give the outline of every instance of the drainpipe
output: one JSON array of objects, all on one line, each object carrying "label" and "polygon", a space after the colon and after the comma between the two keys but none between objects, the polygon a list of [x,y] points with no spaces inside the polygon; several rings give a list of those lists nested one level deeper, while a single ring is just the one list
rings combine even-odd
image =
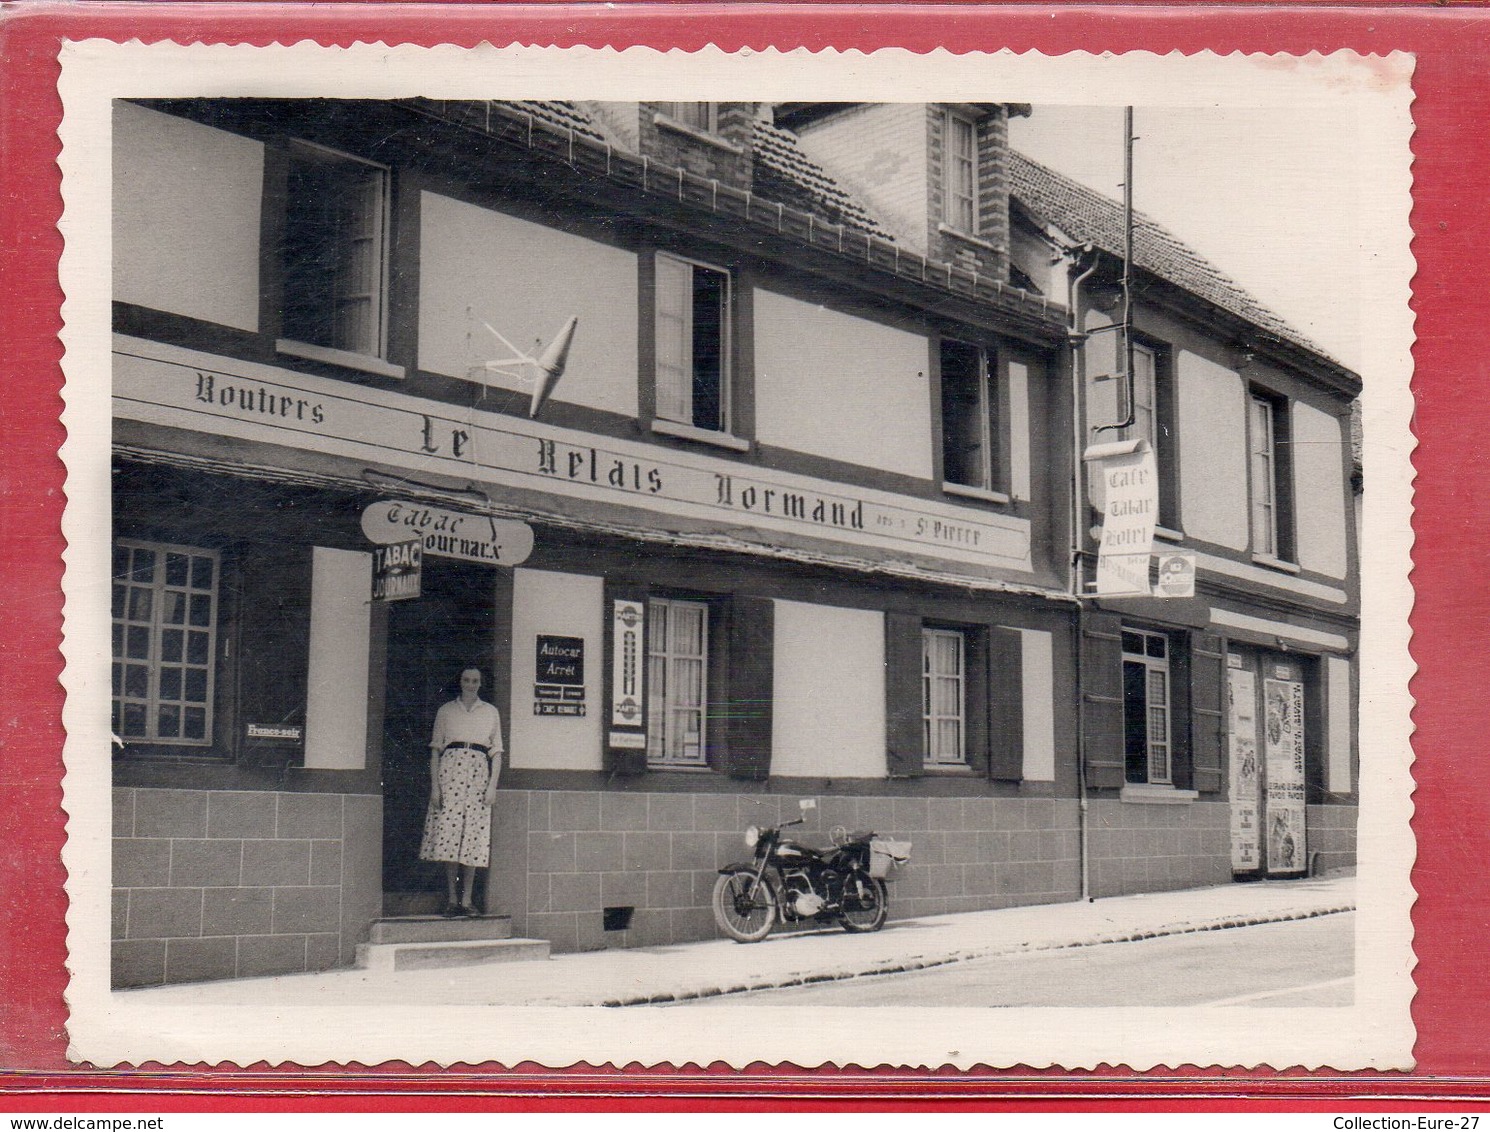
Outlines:
[{"label": "drainpipe", "polygon": [[1071,272],[1075,271],[1082,257],[1091,255],[1091,264],[1078,274],[1068,273],[1068,343],[1071,349],[1073,433],[1070,455],[1071,464],[1070,549],[1068,560],[1068,578],[1071,593],[1076,603],[1073,615],[1076,670],[1078,779],[1078,851],[1080,867],[1080,896],[1084,903],[1091,899],[1088,821],[1088,798],[1085,769],[1084,686],[1081,601],[1084,584],[1081,549],[1084,508],[1084,467],[1082,456],[1085,446],[1085,427],[1083,405],[1085,383],[1084,344],[1086,340],[1082,302],[1083,286],[1097,268],[1098,260],[1093,244],[1070,250]]}]

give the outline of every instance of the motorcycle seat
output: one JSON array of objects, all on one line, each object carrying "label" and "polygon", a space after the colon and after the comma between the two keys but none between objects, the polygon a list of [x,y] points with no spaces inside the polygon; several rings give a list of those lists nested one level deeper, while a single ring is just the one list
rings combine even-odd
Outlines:
[{"label": "motorcycle seat", "polygon": [[785,858],[799,857],[804,858],[820,859],[824,856],[823,851],[796,841],[781,841],[775,851],[778,856]]}]

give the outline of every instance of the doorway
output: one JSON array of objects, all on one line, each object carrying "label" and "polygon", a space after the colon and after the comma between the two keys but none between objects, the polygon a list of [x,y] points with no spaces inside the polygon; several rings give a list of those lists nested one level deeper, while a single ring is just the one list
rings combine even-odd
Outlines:
[{"label": "doorway", "polygon": [[1305,671],[1298,660],[1260,651],[1234,650],[1228,653],[1229,746],[1232,864],[1234,875],[1280,877],[1299,876],[1307,870],[1305,749],[1306,745]]},{"label": "doorway", "polygon": [[496,573],[491,568],[440,557],[425,556],[420,597],[389,606],[383,760],[383,882],[385,915],[413,914],[435,909],[444,898],[444,870],[441,864],[421,861],[418,857],[430,787],[430,738],[437,707],[458,695],[458,677],[462,666],[477,665],[484,674],[482,697],[502,706],[494,686]]}]

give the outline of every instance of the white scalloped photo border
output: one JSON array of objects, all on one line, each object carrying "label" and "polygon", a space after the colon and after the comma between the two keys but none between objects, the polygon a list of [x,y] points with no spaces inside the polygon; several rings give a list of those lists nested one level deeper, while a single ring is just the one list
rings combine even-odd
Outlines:
[{"label": "white scalloped photo border", "polygon": [[[407,1062],[734,1064],[1093,1067],[1102,1064],[1404,1069],[1412,1064],[1411,771],[1408,630],[1412,492],[1410,250],[1412,65],[1410,55],[1089,54],[748,51],[362,45],[329,48],[310,42],[265,47],[86,40],[64,44],[61,54],[65,396],[65,728],[71,1057],[91,1064]],[[1006,101],[1106,105],[1230,105],[1287,108],[1309,101],[1349,100],[1360,113],[1359,186],[1372,267],[1361,283],[1365,494],[1357,956],[1356,1005],[1329,1009],[822,1009],[727,1006],[672,1011],[343,1005],[313,1012],[244,1003],[206,1008],[158,1007],[109,990],[110,874],[107,587],[85,582],[106,576],[110,522],[110,108],[113,97],[248,96],[291,97],[850,99],[885,101]]]}]

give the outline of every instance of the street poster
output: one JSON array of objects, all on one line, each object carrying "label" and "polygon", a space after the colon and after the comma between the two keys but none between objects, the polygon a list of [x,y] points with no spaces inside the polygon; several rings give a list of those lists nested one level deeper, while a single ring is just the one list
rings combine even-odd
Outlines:
[{"label": "street poster", "polygon": [[1266,775],[1268,869],[1272,872],[1294,872],[1305,868],[1305,810],[1303,686],[1300,681],[1267,679],[1264,683],[1266,742]]},{"label": "street poster", "polygon": [[1259,806],[1260,798],[1256,716],[1256,678],[1254,672],[1244,668],[1228,669],[1229,733],[1229,755],[1230,775],[1229,788],[1232,867],[1234,872],[1248,872],[1260,868]]}]

